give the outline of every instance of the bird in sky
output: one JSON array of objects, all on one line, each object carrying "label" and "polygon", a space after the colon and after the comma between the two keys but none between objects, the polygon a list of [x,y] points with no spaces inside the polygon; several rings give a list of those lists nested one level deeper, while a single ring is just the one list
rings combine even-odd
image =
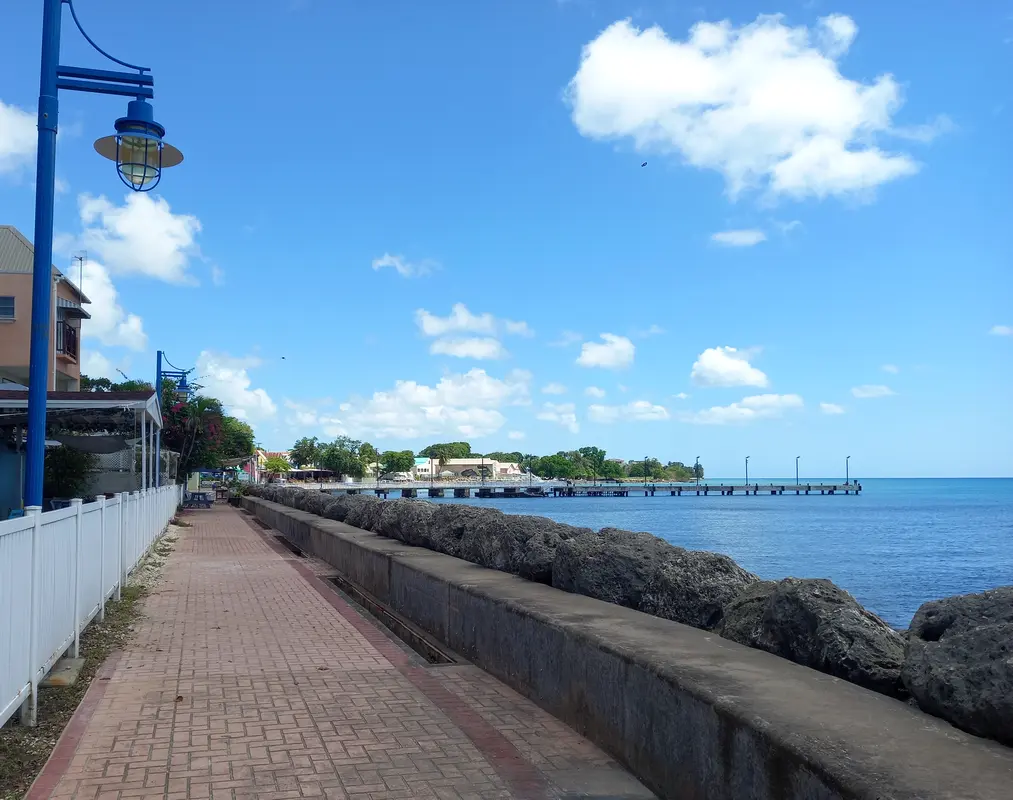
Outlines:
[{"label": "bird in sky", "polygon": [[641,167],[646,167],[648,163],[647,161],[646,161],[641,164]]}]

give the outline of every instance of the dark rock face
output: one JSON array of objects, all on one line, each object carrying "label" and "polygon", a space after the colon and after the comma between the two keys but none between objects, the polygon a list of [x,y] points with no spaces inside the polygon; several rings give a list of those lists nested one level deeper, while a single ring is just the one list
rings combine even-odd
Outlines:
[{"label": "dark rock face", "polygon": [[426,501],[407,499],[399,499],[384,503],[381,513],[378,533],[383,535],[413,545],[433,549],[432,536],[433,519],[436,508],[435,504]]},{"label": "dark rock face", "polygon": [[900,698],[907,696],[899,679],[904,650],[904,638],[881,619],[865,609],[848,593],[826,580],[789,578],[776,582],[764,581],[749,587],[724,608],[724,618],[720,631],[723,637],[776,655],[878,692]]},{"label": "dark rock face", "polygon": [[591,533],[590,529],[564,525],[542,517],[522,515],[510,515],[491,509],[483,509],[484,515],[473,517],[464,529],[461,540],[461,557],[474,563],[515,574],[542,583],[551,583],[552,567],[556,549],[561,542],[582,534]]},{"label": "dark rock face", "polygon": [[372,532],[379,521],[380,507],[383,501],[375,497],[366,495],[352,495],[347,497],[346,504],[347,509],[344,521],[348,525]]},{"label": "dark rock face", "polygon": [[940,717],[963,730],[1013,746],[1013,585],[981,593],[952,597],[924,604],[917,612],[910,628],[902,674],[903,683],[922,710]]},{"label": "dark rock face", "polygon": [[431,537],[433,549],[446,554],[462,558],[462,541],[466,533],[480,524],[494,510],[472,506],[453,504],[437,505],[432,520]]},{"label": "dark rock face", "polygon": [[742,569],[727,557],[713,553],[686,550],[672,545],[650,534],[607,528],[597,533],[589,532],[562,542],[558,547],[552,573],[553,586],[622,605],[696,627],[710,629],[720,622],[723,605],[728,602],[744,587],[757,580],[755,576]]}]

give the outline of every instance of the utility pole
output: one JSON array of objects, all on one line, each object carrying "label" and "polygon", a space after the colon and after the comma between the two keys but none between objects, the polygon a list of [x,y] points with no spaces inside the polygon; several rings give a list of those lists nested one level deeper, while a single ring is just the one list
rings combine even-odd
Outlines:
[{"label": "utility pole", "polygon": [[800,456],[796,456],[796,484],[798,487],[799,483],[799,462]]},{"label": "utility pole", "polygon": [[699,489],[700,482],[699,455],[696,458],[695,468],[694,473],[695,471],[696,485]]},{"label": "utility pole", "polygon": [[846,485],[850,484],[850,476],[849,467],[850,455],[846,457]]},{"label": "utility pole", "polygon": [[745,456],[745,483],[748,490],[749,478],[748,467],[750,456]]}]

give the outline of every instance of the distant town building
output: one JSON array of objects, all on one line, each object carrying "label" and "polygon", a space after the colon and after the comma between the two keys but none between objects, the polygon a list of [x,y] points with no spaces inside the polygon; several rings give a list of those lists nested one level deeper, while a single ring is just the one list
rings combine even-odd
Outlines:
[{"label": "distant town building", "polygon": [[479,478],[484,469],[487,479],[506,479],[522,476],[524,473],[516,462],[501,462],[490,459],[472,458],[449,459],[442,465],[438,459],[416,458],[412,472],[416,480],[429,480],[433,478],[451,478],[455,477],[468,478]]}]

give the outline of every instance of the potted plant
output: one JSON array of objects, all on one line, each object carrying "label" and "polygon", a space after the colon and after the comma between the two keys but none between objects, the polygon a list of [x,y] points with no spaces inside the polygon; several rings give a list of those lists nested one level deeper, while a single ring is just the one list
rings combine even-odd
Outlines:
[{"label": "potted plant", "polygon": [[93,454],[60,445],[46,450],[44,464],[43,495],[51,500],[66,501],[76,497],[81,497],[91,480],[89,473],[96,467],[97,457]]}]

